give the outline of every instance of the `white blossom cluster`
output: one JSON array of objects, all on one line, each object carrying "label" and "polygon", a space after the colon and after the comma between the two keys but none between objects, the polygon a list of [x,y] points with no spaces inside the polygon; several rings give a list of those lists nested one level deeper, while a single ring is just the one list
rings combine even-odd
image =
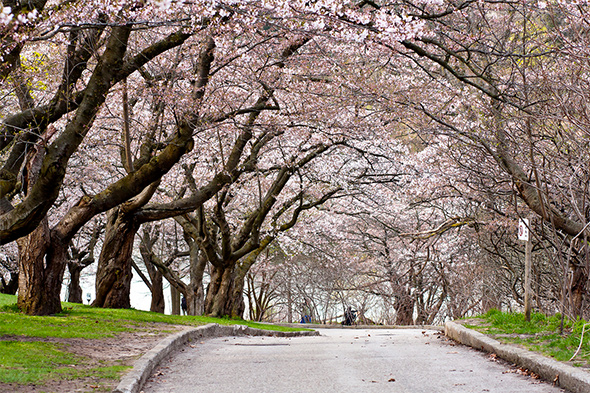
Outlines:
[{"label": "white blossom cluster", "polygon": [[16,22],[18,24],[25,24],[35,22],[39,17],[39,12],[35,9],[27,13],[21,13],[16,16],[16,19],[11,7],[3,7],[0,11],[0,25],[7,25],[12,22]]},{"label": "white blossom cluster", "polygon": [[12,11],[10,7],[3,7],[1,11],[0,12],[0,24],[6,25],[7,24],[13,19],[13,16]]}]

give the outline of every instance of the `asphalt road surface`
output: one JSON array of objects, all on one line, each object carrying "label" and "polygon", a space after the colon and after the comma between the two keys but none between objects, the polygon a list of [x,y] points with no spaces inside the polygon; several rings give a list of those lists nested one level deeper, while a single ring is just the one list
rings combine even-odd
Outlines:
[{"label": "asphalt road surface", "polygon": [[188,345],[163,363],[142,389],[144,393],[193,392],[213,393],[272,392],[356,392],[436,393],[457,392],[473,393],[480,392],[511,393],[556,393],[565,391],[526,375],[502,361],[498,361],[492,356],[452,342],[437,332],[412,329],[371,330],[335,329],[320,329],[321,337],[278,338],[270,337],[225,337]]}]

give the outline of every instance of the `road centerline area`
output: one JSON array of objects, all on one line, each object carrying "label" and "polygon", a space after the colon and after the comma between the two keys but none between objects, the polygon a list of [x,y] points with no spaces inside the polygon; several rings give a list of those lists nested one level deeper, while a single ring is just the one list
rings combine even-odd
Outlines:
[{"label": "road centerline area", "polygon": [[563,390],[529,377],[510,372],[510,367],[482,353],[448,340],[436,331],[412,329],[370,330],[338,329],[320,329],[321,336],[289,338],[269,337],[228,337],[208,340],[199,345],[187,346],[164,362],[142,389],[146,393],[181,392],[324,392],[383,392],[434,393],[438,392],[557,393]]}]

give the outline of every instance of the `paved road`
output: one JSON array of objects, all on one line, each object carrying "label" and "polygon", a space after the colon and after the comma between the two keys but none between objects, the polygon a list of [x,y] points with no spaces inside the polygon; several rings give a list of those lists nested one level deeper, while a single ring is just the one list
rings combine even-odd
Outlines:
[{"label": "paved road", "polygon": [[235,337],[214,339],[188,346],[169,360],[165,361],[162,366],[143,388],[144,393],[193,392],[213,393],[272,392],[356,392],[435,393],[458,392],[473,393],[480,392],[513,393],[557,393],[563,390],[519,374],[504,363],[495,361],[487,355],[461,345],[455,345],[437,332],[412,329],[381,330],[321,329],[321,337],[280,338],[268,337]]}]

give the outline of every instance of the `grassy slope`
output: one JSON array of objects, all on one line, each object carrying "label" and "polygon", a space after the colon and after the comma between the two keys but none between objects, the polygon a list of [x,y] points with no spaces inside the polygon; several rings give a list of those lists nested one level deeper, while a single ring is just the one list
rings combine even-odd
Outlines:
[{"label": "grassy slope", "polygon": [[63,303],[64,312],[58,315],[42,317],[22,315],[16,307],[16,297],[0,294],[0,383],[41,383],[49,379],[72,379],[88,377],[98,378],[117,379],[127,367],[119,365],[104,365],[94,368],[77,368],[72,366],[83,365],[87,359],[64,351],[59,344],[33,340],[37,338],[53,338],[68,339],[73,338],[96,339],[115,336],[121,332],[150,330],[149,324],[155,323],[196,326],[214,323],[225,325],[238,324],[260,329],[284,331],[301,330],[246,321],[195,316],[175,316],[135,310],[107,309],[94,308],[79,304]]},{"label": "grassy slope", "polygon": [[[524,314],[518,313],[503,313],[497,310],[492,310],[472,322],[468,319],[464,322],[465,326],[489,335],[503,342],[522,345],[530,350],[537,351],[561,361],[568,361],[577,350],[586,321],[582,320],[573,321],[565,318],[563,334],[559,334],[561,318],[559,314],[549,317],[539,313],[532,313],[530,323],[525,320]],[[576,366],[590,367],[590,323],[585,329],[582,347],[572,363]]]}]

